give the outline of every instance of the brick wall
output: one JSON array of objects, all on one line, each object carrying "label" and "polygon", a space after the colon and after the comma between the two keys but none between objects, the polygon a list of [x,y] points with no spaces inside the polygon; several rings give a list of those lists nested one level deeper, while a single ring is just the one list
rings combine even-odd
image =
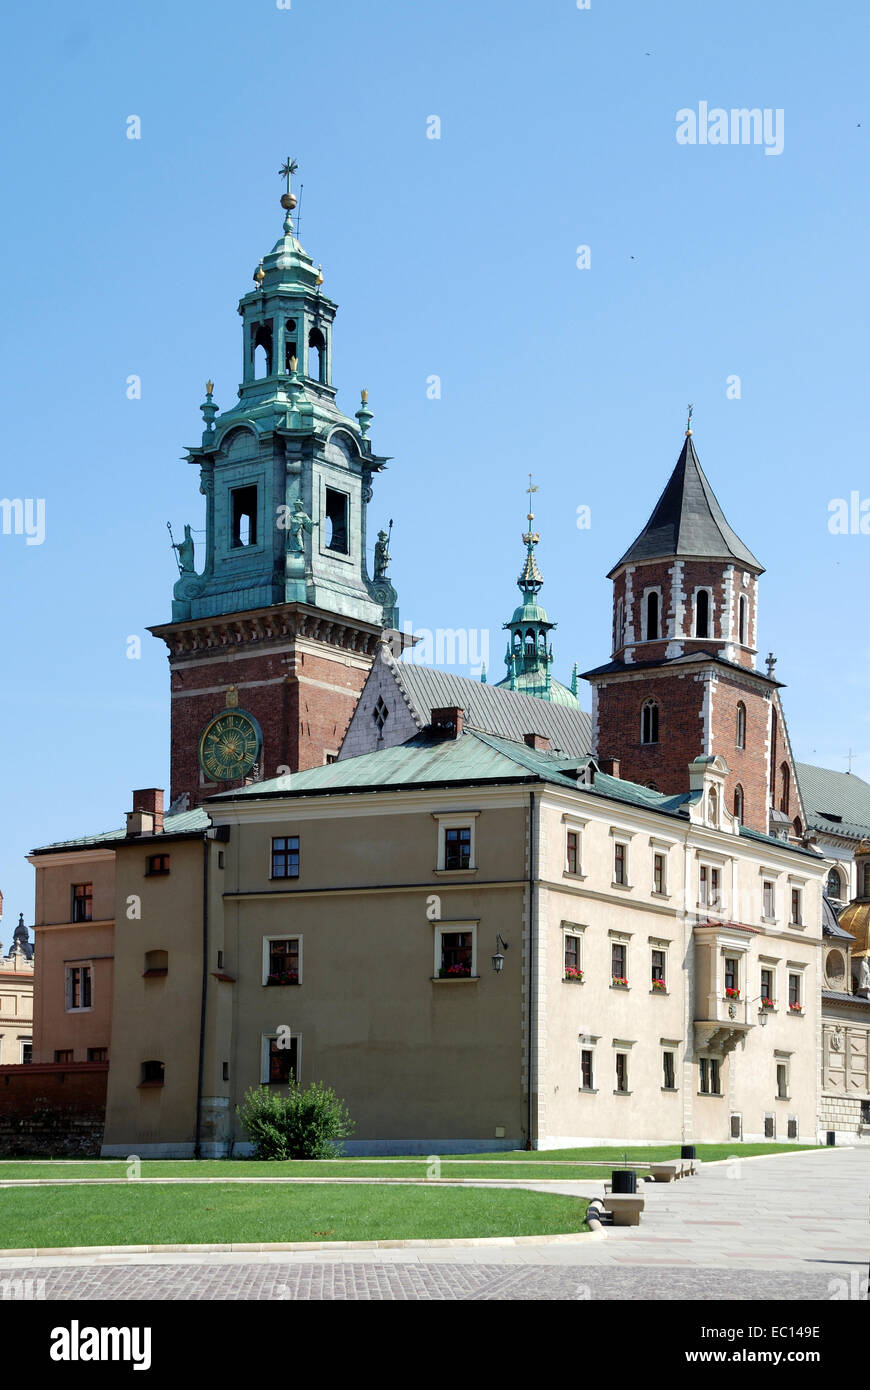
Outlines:
[{"label": "brick wall", "polygon": [[[702,754],[702,715],[704,683],[691,674],[645,672],[642,678],[607,682],[598,685],[598,736],[597,753],[602,757],[619,758],[621,777],[644,785],[652,781],[660,791],[674,793],[688,789],[688,764]],[[641,711],[644,701],[653,696],[659,704],[659,744],[641,744]]]},{"label": "brick wall", "polygon": [[[725,803],[729,812],[734,813],[734,792],[739,783],[744,794],[744,824],[764,834],[768,829],[768,799],[766,751],[770,704],[764,694],[739,680],[724,675],[720,669],[715,685],[712,702],[712,751],[723,756],[730,770],[725,786]],[[737,706],[742,702],[746,710],[746,749],[739,749],[736,744]]]},{"label": "brick wall", "polygon": [[80,1063],[76,1064],[33,1064],[0,1067],[0,1154],[7,1156],[87,1156],[99,1154],[104,1127],[108,1069],[108,1063]]}]

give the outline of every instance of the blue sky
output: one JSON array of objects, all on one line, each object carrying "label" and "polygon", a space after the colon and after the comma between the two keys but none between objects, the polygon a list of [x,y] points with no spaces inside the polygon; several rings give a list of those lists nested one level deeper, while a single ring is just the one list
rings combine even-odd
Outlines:
[{"label": "blue sky", "polygon": [[[120,825],[133,786],[168,784],[168,672],[165,651],[144,629],[168,619],[175,570],[165,523],[203,525],[196,473],[179,459],[199,437],[203,381],[212,375],[219,405],[233,404],[242,360],[237,302],[280,230],[278,165],[289,152],[300,161],[302,239],[340,307],[333,349],[340,405],[351,412],[369,387],[374,448],[394,458],[375,488],[371,529],[394,517],[393,570],[404,618],[419,628],[491,629],[495,680],[501,678],[502,625],[515,604],[528,470],[535,472],[539,554],[561,680],[609,657],[610,587],[604,576],[645,521],[681,449],[687,401],[695,403],[695,446],[731,523],[768,569],[761,583],[761,655],[774,648],[797,758],[853,770],[870,778],[864,599],[870,536],[829,534],[828,503],[853,491],[870,498],[866,348],[870,9],[858,0],[824,8],[805,0],[710,5],[560,0],[411,3],[311,0],[113,5],[46,3],[3,13],[3,315],[0,373],[5,400],[1,495],[45,500],[45,542],[0,534],[5,748],[0,855],[6,945],[19,910],[32,921],[32,871],[21,857],[36,843]],[[678,145],[676,112],[700,104],[784,111],[784,147]],[[126,378],[141,376],[142,399],[127,400]],[[142,636],[142,659],[126,658],[128,636]],[[591,529],[576,529],[577,506],[591,507]],[[128,116],[141,117],[141,140],[126,139]],[[442,378],[441,400],[426,398],[430,375]],[[441,118],[441,140],[426,139],[429,116]],[[577,246],[590,246],[590,269],[577,269]],[[740,376],[741,399],[725,397],[730,375]]]}]

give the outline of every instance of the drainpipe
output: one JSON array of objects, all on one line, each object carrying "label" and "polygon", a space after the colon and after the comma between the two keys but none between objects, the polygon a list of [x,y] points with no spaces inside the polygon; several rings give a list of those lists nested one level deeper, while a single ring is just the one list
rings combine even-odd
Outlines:
[{"label": "drainpipe", "polygon": [[528,985],[528,1030],[527,1086],[528,1098],[527,1149],[532,1150],[533,1110],[533,1098],[532,1094],[534,974],[535,953],[534,947],[535,911],[534,886],[535,870],[535,850],[536,800],[534,791],[529,792],[529,856],[528,879],[529,907],[529,962]]},{"label": "drainpipe", "polygon": [[198,1160],[201,1156],[201,1113],[203,1086],[208,967],[208,924],[209,902],[209,836],[207,830],[203,835],[203,858],[202,881],[203,906],[202,913],[202,972],[196,1107],[194,1157]]}]

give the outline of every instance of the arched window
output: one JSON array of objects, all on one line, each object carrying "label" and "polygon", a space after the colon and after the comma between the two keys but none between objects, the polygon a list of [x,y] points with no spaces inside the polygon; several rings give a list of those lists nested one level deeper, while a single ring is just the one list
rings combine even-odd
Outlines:
[{"label": "arched window", "polygon": [[272,374],[272,361],[273,341],[272,324],[270,320],[269,322],[255,326],[252,342],[255,380]]},{"label": "arched window", "polygon": [[657,702],[653,699],[647,699],[642,708],[642,717],[641,740],[642,744],[653,744],[659,742],[659,708]]},{"label": "arched window", "polygon": [[325,342],[322,332],[317,328],[312,328],[309,334],[308,377],[319,382],[324,380],[325,356]]},{"label": "arched window", "polygon": [[652,591],[647,595],[646,604],[646,640],[657,640],[660,634],[659,625],[659,596],[657,591]]},{"label": "arched window", "polygon": [[744,823],[744,794],[742,786],[739,784],[735,787],[734,796],[734,815],[740,825]]},{"label": "arched window", "polygon": [[748,602],[746,596],[740,596],[738,607],[738,640],[741,645],[748,645]]},{"label": "arched window", "polygon": [[836,868],[832,868],[828,875],[826,889],[827,896],[840,901],[843,893],[841,876],[839,872]]},{"label": "arched window", "polygon": [[622,647],[624,638],[624,601],[621,597],[617,602],[615,612],[614,651],[618,650]]},{"label": "arched window", "polygon": [[770,806],[775,805],[775,790],[776,768],[775,760],[777,751],[778,731],[778,720],[776,710],[772,708],[771,715],[771,733],[770,756]]},{"label": "arched window", "polygon": [[781,795],[780,810],[788,815],[789,808],[790,792],[790,772],[787,763],[781,764],[781,784],[782,790]]},{"label": "arched window", "polygon": [[711,825],[716,826],[718,823],[718,795],[715,788],[711,788],[708,794],[708,819]]},{"label": "arched window", "polygon": [[525,636],[525,655],[528,660],[533,660],[535,656],[536,639],[535,634],[533,629],[527,629]]},{"label": "arched window", "polygon": [[799,817],[796,817],[793,822],[793,827],[794,833],[797,838],[802,838],[803,834],[803,830],[802,823]]},{"label": "arched window", "polygon": [[695,602],[695,636],[701,638],[709,637],[710,598],[709,591],[705,589],[697,591]]},{"label": "arched window", "polygon": [[745,705],[742,701],[738,703],[736,710],[736,727],[735,744],[738,749],[745,749],[746,745],[746,709]]}]

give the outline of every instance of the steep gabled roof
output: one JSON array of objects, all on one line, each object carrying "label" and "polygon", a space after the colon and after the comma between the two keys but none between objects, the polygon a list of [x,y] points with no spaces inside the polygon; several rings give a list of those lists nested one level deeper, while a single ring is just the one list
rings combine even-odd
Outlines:
[{"label": "steep gabled roof", "polygon": [[643,560],[675,557],[735,560],[758,573],[763,572],[763,567],[730,527],[698,460],[691,434],[687,434],[678,462],[645,527],[608,576],[612,578],[623,565]]},{"label": "steep gabled roof", "polygon": [[405,661],[392,662],[395,677],[421,727],[429,723],[432,709],[454,707],[465,710],[465,726],[520,743],[527,733],[537,733],[549,738],[552,748],[571,756],[588,755],[591,749],[591,723],[589,714],[575,707],[538,699],[518,691],[483,683],[445,671]]}]

